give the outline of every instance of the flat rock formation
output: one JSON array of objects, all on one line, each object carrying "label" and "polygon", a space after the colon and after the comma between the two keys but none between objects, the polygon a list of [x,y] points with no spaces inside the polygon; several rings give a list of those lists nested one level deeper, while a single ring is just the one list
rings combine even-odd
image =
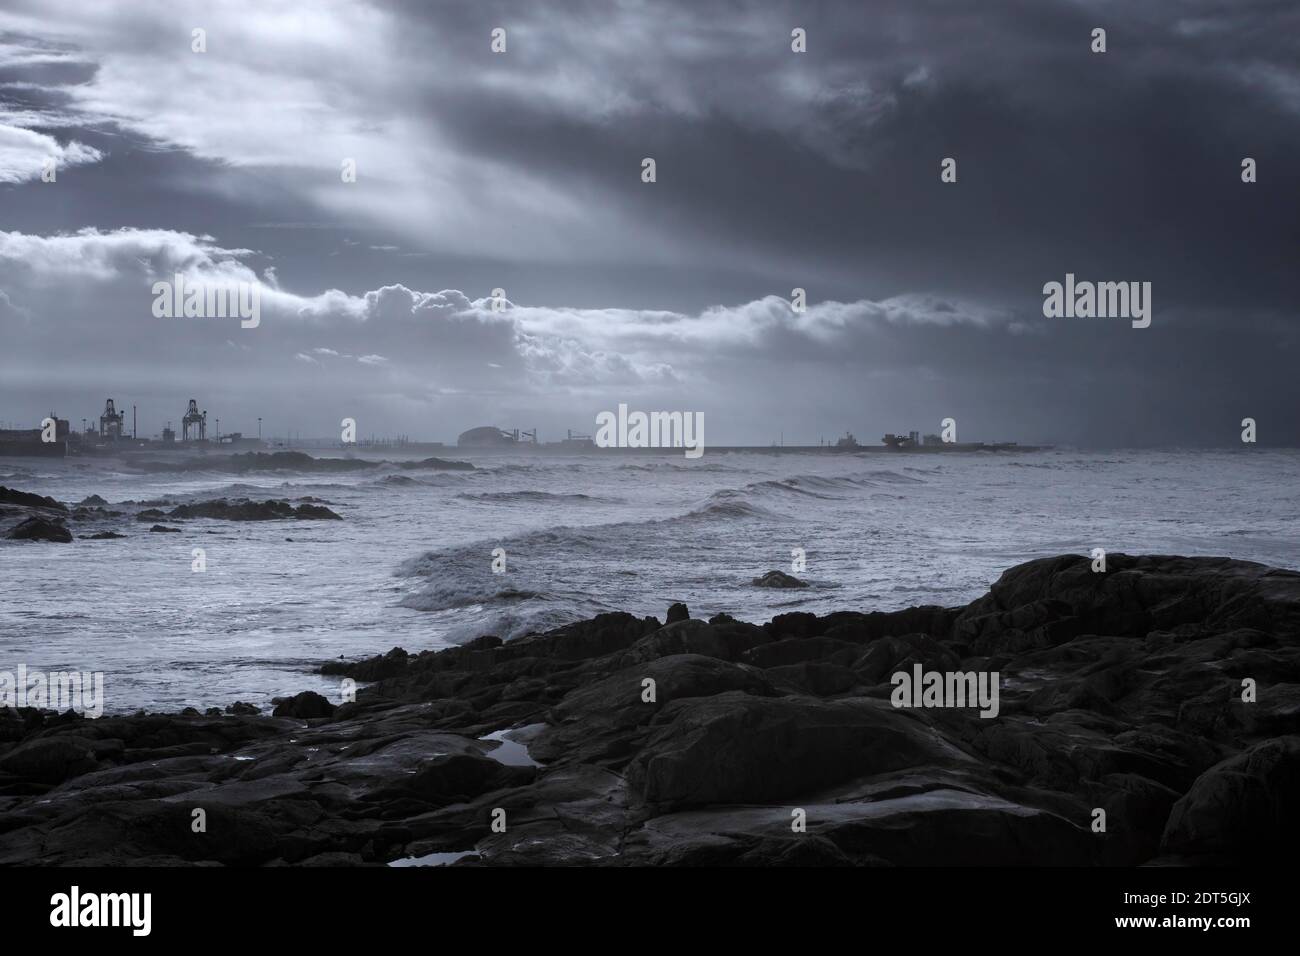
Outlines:
[{"label": "flat rock formation", "polygon": [[[653,865],[1116,865],[1293,861],[1300,838],[1300,574],[1227,559],[1111,555],[1103,574],[1078,555],[1037,560],[1007,570],[987,594],[963,608],[919,607],[887,613],[784,614],[759,627],[721,614],[706,622],[674,605],[671,624],[616,612],[505,643],[491,635],[449,650],[328,664],[321,672],[363,685],[354,703],[305,694],[281,700],[270,717],[242,704],[227,714],[139,715],[92,719],[34,711],[0,711],[0,864],[97,864],[356,865],[459,858],[458,866],[536,864]],[[969,707],[896,707],[894,674],[998,673],[999,706],[994,717]],[[207,832],[191,827],[201,808]]]}]

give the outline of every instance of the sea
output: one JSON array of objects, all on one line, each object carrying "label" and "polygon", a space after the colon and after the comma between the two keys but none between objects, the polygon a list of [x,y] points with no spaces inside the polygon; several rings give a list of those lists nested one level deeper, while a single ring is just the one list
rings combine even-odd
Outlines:
[{"label": "sea", "polygon": [[[983,594],[1005,569],[1038,556],[1111,552],[1226,556],[1300,569],[1300,451],[1244,448],[1237,450],[1151,450],[836,454],[787,452],[708,453],[696,460],[666,455],[445,455],[475,464],[473,471],[402,469],[398,461],[358,473],[274,472],[234,475],[201,469],[156,475],[119,460],[0,459],[0,484],[74,504],[94,494],[128,515],[71,524],[78,535],[113,529],[127,537],[60,544],[0,540],[0,670],[103,672],[105,713],[222,707],[238,700],[266,708],[274,698],[312,689],[338,700],[339,680],[315,673],[326,660],[362,658],[399,646],[411,652],[448,647],[487,633],[509,639],[613,610],[660,617],[679,600],[698,618],[723,613],[755,623],[789,611],[888,610],[923,604],[962,605]],[[222,497],[323,501],[342,521],[162,521],[182,533],[151,533],[122,502],[193,502]],[[769,590],[752,580],[773,569],[793,574],[809,587]]]}]

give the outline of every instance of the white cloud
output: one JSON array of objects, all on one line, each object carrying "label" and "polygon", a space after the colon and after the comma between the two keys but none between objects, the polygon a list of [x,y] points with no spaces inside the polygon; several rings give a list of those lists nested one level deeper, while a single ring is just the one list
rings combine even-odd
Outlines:
[{"label": "white cloud", "polygon": [[62,143],[52,136],[0,122],[0,183],[16,183],[39,179],[49,162],[53,160],[56,177],[59,170],[100,161],[103,154],[98,150],[73,140]]},{"label": "white cloud", "polygon": [[[988,338],[1009,329],[1001,314],[929,296],[810,304],[805,314],[795,314],[789,302],[776,296],[689,313],[666,310],[568,308],[511,303],[495,312],[490,299],[471,299],[459,290],[422,291],[396,283],[356,294],[337,289],[297,291],[260,284],[261,317],[257,328],[242,329],[237,319],[156,318],[151,312],[151,282],[181,272],[187,281],[257,283],[258,252],[224,247],[213,237],[161,230],[87,230],[49,237],[0,231],[0,389],[0,401],[35,415],[39,405],[89,405],[128,383],[146,404],[174,417],[174,404],[199,391],[227,422],[252,421],[268,412],[325,428],[345,415],[426,436],[438,422],[455,421],[454,431],[499,419],[562,434],[565,428],[590,426],[573,412],[613,407],[622,400],[651,407],[707,409],[750,426],[784,416],[794,428],[807,403],[831,388],[838,397],[875,389],[879,415],[906,401],[906,390],[934,381],[926,372],[935,336]],[[78,342],[80,359],[64,360],[68,341]]]},{"label": "white cloud", "polygon": [[[238,342],[306,364],[345,359],[400,379],[415,379],[434,362],[441,371],[443,385],[463,390],[490,387],[466,369],[490,367],[510,377],[510,387],[521,392],[582,391],[611,387],[666,388],[709,380],[711,365],[723,360],[777,360],[800,353],[835,358],[858,348],[869,354],[875,342],[892,328],[957,327],[986,330],[1007,326],[1010,315],[929,296],[903,296],[880,301],[819,302],[797,315],[787,300],[774,296],[689,314],[660,310],[558,308],[510,303],[495,311],[489,298],[472,300],[459,290],[424,292],[393,283],[355,296],[335,288],[303,294],[263,283],[251,264],[259,255],[251,250],[222,247],[214,237],[164,230],[87,230],[44,237],[0,230],[0,283],[12,293],[3,305],[43,314],[51,327],[70,323],[59,335],[102,334],[103,321],[112,321],[130,341],[149,341],[161,332],[148,308],[153,280],[181,273],[187,282],[258,284],[262,314],[260,330],[236,335]],[[123,316],[80,314],[67,300],[84,293],[99,313],[110,312],[103,302],[126,302]],[[200,334],[203,320],[174,320],[165,333],[174,338]]]}]

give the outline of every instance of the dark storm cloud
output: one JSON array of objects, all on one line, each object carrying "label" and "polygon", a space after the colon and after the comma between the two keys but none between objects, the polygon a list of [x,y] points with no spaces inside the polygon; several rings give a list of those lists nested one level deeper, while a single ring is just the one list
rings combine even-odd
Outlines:
[{"label": "dark storm cloud", "polygon": [[[303,383],[300,416],[311,421],[322,369],[344,354],[354,398],[410,431],[428,430],[432,415],[539,415],[550,428],[573,424],[636,389],[717,415],[713,441],[770,441],[771,434],[923,428],[960,409],[966,437],[1047,438],[1102,443],[1231,442],[1241,416],[1260,418],[1263,439],[1300,441],[1294,379],[1300,179],[1300,10],[1284,3],[489,3],[232,8],[140,7],[114,20],[58,18],[34,5],[1,19],[1,124],[100,153],[48,185],[2,185],[10,232],[39,237],[95,225],[209,234],[255,276],[271,265],[282,288],[306,302],[335,287],[355,310],[381,288],[461,289],[473,300],[499,286],[538,315],[502,323],[472,308],[437,320],[438,336],[286,323],[208,363],[172,337],[133,347],[201,378],[220,374],[227,401],[247,414],[286,380]],[[1116,320],[1044,319],[1041,286],[1070,272],[1083,279],[1151,281],[1155,320],[1143,331]],[[814,303],[853,302],[844,324],[751,321],[768,295],[787,297],[799,285]],[[14,306],[53,316],[79,297],[50,298],[11,262],[0,261],[0,283]],[[210,51],[198,60],[187,47],[192,24],[208,28]],[[66,336],[59,354],[68,369],[94,366]],[[357,157],[360,182],[339,184],[339,159]],[[488,53],[488,32],[507,29],[508,53]],[[657,159],[658,183],[640,183],[641,157]],[[1259,183],[1240,182],[1242,157],[1258,160]],[[958,183],[940,183],[940,159],[957,159]],[[790,29],[808,30],[808,53],[790,52]],[[1089,51],[1092,28],[1107,29],[1108,53]],[[5,406],[24,405],[20,389],[3,388]],[[737,334],[707,316],[719,304]],[[36,148],[13,139],[15,163]],[[927,301],[920,319],[898,303]]]}]

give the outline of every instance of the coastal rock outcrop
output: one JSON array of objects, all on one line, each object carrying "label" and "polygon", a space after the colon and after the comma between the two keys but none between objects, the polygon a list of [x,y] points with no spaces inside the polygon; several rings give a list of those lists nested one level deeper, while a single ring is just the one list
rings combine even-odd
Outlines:
[{"label": "coastal rock outcrop", "polygon": [[37,516],[33,516],[25,519],[9,530],[6,537],[13,540],[44,541],[66,543],[72,541],[72,533],[59,521]]},{"label": "coastal rock outcrop", "polygon": [[320,694],[310,691],[304,691],[291,698],[277,701],[273,716],[280,717],[293,717],[305,719],[331,717],[337,708]]},{"label": "coastal rock outcrop", "polygon": [[772,588],[804,588],[809,587],[807,583],[791,575],[779,570],[772,570],[752,580],[753,586]]},{"label": "coastal rock outcrop", "polygon": [[38,495],[0,486],[0,504],[9,504],[32,508],[40,508],[59,511],[67,511],[66,505],[50,497]]},{"label": "coastal rock outcrop", "polygon": [[207,518],[234,521],[256,521],[289,519],[312,520],[341,520],[339,515],[323,505],[304,503],[295,507],[288,502],[277,500],[254,501],[249,499],[216,499],[207,501],[179,505],[166,514],[168,518],[181,520],[199,518]]},{"label": "coastal rock outcrop", "polygon": [[[1078,555],[1041,559],[1009,569],[984,596],[961,608],[920,607],[894,612],[788,613],[757,626],[722,614],[703,622],[674,609],[671,623],[615,612],[506,642],[491,634],[451,649],[328,663],[320,673],[364,684],[353,702],[309,692],[279,701],[271,717],[244,703],[216,712],[87,719],[27,709],[0,711],[0,864],[377,864],[449,854],[462,866],[537,864],[634,865],[1094,865],[1290,862],[1300,844],[1291,808],[1300,802],[1300,574],[1229,559],[1110,555],[1105,574]],[[995,680],[997,707],[986,717],[975,700],[899,705],[895,676],[931,673]],[[189,810],[207,808],[208,834],[191,833]]]}]

